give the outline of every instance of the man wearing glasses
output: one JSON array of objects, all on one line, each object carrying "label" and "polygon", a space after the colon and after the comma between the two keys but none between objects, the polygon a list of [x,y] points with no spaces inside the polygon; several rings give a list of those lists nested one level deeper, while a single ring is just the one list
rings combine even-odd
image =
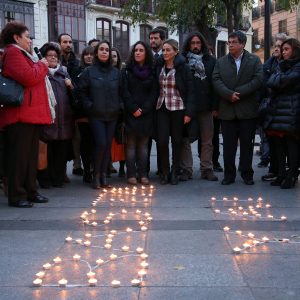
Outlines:
[{"label": "man wearing glasses", "polygon": [[228,43],[229,53],[217,61],[213,73],[213,82],[216,93],[220,96],[219,107],[219,117],[221,121],[223,140],[224,174],[224,178],[221,183],[226,186],[235,182],[236,172],[235,160],[238,141],[240,141],[240,163],[241,177],[246,185],[254,185],[252,163],[253,153],[253,142],[255,134],[258,112],[258,102],[256,93],[262,84],[263,76],[262,65],[258,57],[250,53],[244,49],[246,44],[247,38],[245,34],[239,30],[228,35]]}]

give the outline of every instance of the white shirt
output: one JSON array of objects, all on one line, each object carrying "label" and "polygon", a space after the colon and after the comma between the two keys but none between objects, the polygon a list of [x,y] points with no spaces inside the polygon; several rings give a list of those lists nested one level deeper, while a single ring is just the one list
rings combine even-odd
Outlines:
[{"label": "white shirt", "polygon": [[234,58],[237,69],[237,74],[238,74],[240,67],[242,59],[244,52],[244,50],[238,58],[232,57]]}]

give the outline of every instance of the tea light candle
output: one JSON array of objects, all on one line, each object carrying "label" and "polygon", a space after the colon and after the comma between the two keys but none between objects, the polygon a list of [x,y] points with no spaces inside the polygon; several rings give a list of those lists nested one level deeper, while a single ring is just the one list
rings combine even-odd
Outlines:
[{"label": "tea light candle", "polygon": [[245,248],[249,248],[251,245],[248,243],[244,243],[243,246]]},{"label": "tea light candle", "polygon": [[44,278],[45,274],[45,272],[41,271],[37,273],[36,274],[37,278],[41,279]]},{"label": "tea light candle", "polygon": [[143,276],[147,274],[146,270],[143,269],[139,271],[138,274],[138,275],[142,277]]},{"label": "tea light candle", "polygon": [[211,197],[212,202],[213,201],[216,201],[216,198],[215,197]]},{"label": "tea light candle", "polygon": [[47,263],[43,265],[43,267],[46,271],[47,270],[51,268],[51,264],[49,263]]},{"label": "tea light candle", "polygon": [[76,243],[79,244],[83,243],[82,242],[82,239],[76,239]]},{"label": "tea light candle", "polygon": [[113,287],[119,287],[120,285],[120,281],[116,280],[113,280],[111,283]]},{"label": "tea light candle", "polygon": [[233,249],[234,253],[240,253],[241,249],[238,247],[236,247]]},{"label": "tea light candle", "polygon": [[111,254],[110,256],[110,260],[116,260],[118,256],[115,254]]},{"label": "tea light candle", "polygon": [[90,278],[94,278],[96,274],[94,274],[96,273],[91,271],[87,273],[87,277]]},{"label": "tea light candle", "polygon": [[253,240],[253,244],[256,245],[260,243],[258,240]]},{"label": "tea light candle", "polygon": [[281,220],[287,220],[287,217],[285,216],[281,216]]},{"label": "tea light candle", "polygon": [[262,241],[266,243],[269,241],[269,238],[265,237],[264,238],[263,236]]},{"label": "tea light candle", "polygon": [[141,225],[141,226],[145,224],[145,222],[143,221],[139,221],[139,225]]},{"label": "tea light candle", "polygon": [[106,219],[108,220],[112,220],[112,216],[107,216]]},{"label": "tea light candle", "polygon": [[248,232],[248,237],[250,238],[254,238],[256,236],[254,234],[250,232],[249,234]]},{"label": "tea light candle", "polygon": [[110,244],[105,244],[104,247],[105,249],[109,249],[113,246]]},{"label": "tea light candle", "polygon": [[42,279],[38,278],[34,280],[33,283],[34,286],[39,287],[42,285]]},{"label": "tea light candle", "polygon": [[146,197],[144,200],[144,203],[147,203],[149,201]]},{"label": "tea light candle", "polygon": [[95,214],[96,213],[96,209],[91,209],[91,213]]},{"label": "tea light candle", "polygon": [[134,286],[139,286],[141,283],[142,282],[138,279],[135,279],[131,280],[131,285]]},{"label": "tea light candle", "polygon": [[109,224],[110,222],[110,221],[106,219],[102,222],[105,224]]},{"label": "tea light candle", "polygon": [[282,240],[283,243],[288,243],[289,241],[289,239],[287,238],[285,238],[283,239]]},{"label": "tea light candle", "polygon": [[224,232],[227,232],[231,229],[227,226],[226,226],[223,228]]},{"label": "tea light candle", "polygon": [[241,230],[237,230],[234,232],[238,235],[242,235],[242,231]]},{"label": "tea light candle", "polygon": [[107,237],[109,238],[113,238],[114,236],[114,234],[108,234]]},{"label": "tea light candle", "polygon": [[89,286],[96,286],[97,282],[97,279],[95,278],[91,278],[88,280]]},{"label": "tea light candle", "polygon": [[85,237],[89,238],[93,235],[91,233],[87,233],[86,232]]},{"label": "tea light candle", "polygon": [[136,213],[137,214],[141,214],[141,210],[138,210],[137,208]]},{"label": "tea light candle", "polygon": [[123,252],[128,252],[129,251],[129,247],[127,246],[123,246],[122,249]]},{"label": "tea light candle", "polygon": [[151,217],[147,217],[147,220],[151,221],[153,218]]},{"label": "tea light candle", "polygon": [[143,261],[144,262],[140,262],[142,263],[140,264],[143,269],[148,269],[149,265],[147,262]]},{"label": "tea light candle", "polygon": [[83,243],[85,245],[83,246],[89,247],[91,244],[92,243],[88,240]]},{"label": "tea light candle", "polygon": [[67,280],[63,278],[64,279],[59,280],[58,283],[60,287],[66,287],[66,286],[68,282]]},{"label": "tea light candle", "polygon": [[216,213],[220,213],[220,210],[219,209],[215,209],[214,212]]},{"label": "tea light candle", "polygon": [[57,257],[53,259],[54,263],[56,264],[60,264],[62,260],[61,259],[60,257]]},{"label": "tea light candle", "polygon": [[145,232],[146,231],[149,229],[145,226],[142,226],[141,229],[141,231]]},{"label": "tea light candle", "polygon": [[83,223],[87,225],[89,224],[89,220],[84,220]]},{"label": "tea light candle", "polygon": [[132,229],[128,227],[126,230],[126,232],[129,232],[127,233],[134,231]]},{"label": "tea light candle", "polygon": [[143,253],[139,256],[144,260],[148,258],[148,254],[144,253]]},{"label": "tea light candle", "polygon": [[96,260],[97,265],[100,265],[104,263],[104,260],[103,260],[100,258]]},{"label": "tea light candle", "polygon": [[122,209],[122,214],[127,214],[127,210],[126,209]]},{"label": "tea light candle", "polygon": [[73,260],[75,261],[79,261],[81,257],[80,255],[76,254],[73,256]]},{"label": "tea light candle", "polygon": [[71,242],[72,241],[72,237],[70,236],[69,236],[65,238],[66,243],[67,242]]},{"label": "tea light candle", "polygon": [[266,208],[270,208],[272,206],[270,204],[266,204],[265,206]]},{"label": "tea light candle", "polygon": [[110,238],[108,238],[104,241],[108,244],[110,244],[113,240]]},{"label": "tea light candle", "polygon": [[245,216],[249,215],[248,214],[248,212],[244,211],[242,214]]},{"label": "tea light candle", "polygon": [[267,217],[271,219],[273,219],[273,215],[268,215]]},{"label": "tea light candle", "polygon": [[141,253],[143,253],[144,249],[140,247],[138,247],[137,249],[136,247],[136,252],[140,254]]}]

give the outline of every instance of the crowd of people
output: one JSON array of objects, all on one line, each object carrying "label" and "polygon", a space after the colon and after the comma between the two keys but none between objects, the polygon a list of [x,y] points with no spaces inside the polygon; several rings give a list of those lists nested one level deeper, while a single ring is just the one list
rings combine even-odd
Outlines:
[{"label": "crowd of people", "polygon": [[[83,51],[79,61],[72,49],[72,37],[67,33],[60,34],[57,42],[51,41],[40,47],[40,59],[33,55],[29,29],[22,23],[10,22],[2,30],[0,40],[4,50],[1,60],[2,75],[18,82],[24,87],[23,104],[18,107],[6,106],[0,108],[0,127],[1,175],[9,205],[17,207],[32,207],[34,203],[45,203],[49,200],[38,193],[37,182],[40,188],[63,187],[69,180],[66,171],[67,162],[73,160],[73,174],[83,176],[83,183],[90,183],[93,189],[111,188],[108,178],[113,171],[112,162],[120,162],[119,176],[124,178],[126,169],[127,182],[132,185],[150,183],[150,155],[153,139],[157,143],[157,174],[162,185],[170,183],[174,185],[193,178],[193,163],[191,143],[197,140],[200,163],[201,180],[218,181],[215,172],[223,172],[219,159],[219,140],[220,124],[223,137],[224,175],[221,185],[228,185],[235,182],[237,170],[235,162],[238,144],[241,148],[238,168],[245,185],[254,185],[252,164],[255,133],[259,124],[261,130],[263,155],[261,164],[270,165],[269,172],[261,180],[271,180],[271,185],[287,189],[295,186],[299,173],[300,150],[300,44],[298,40],[281,36],[277,39],[273,56],[262,65],[259,58],[245,50],[247,39],[243,32],[236,31],[228,35],[228,54],[217,60],[203,35],[199,32],[192,33],[185,39],[181,52],[177,40],[165,38],[165,32],[158,28],[152,30],[149,35],[149,44],[139,40],[132,47],[127,61],[122,62],[118,49],[112,47],[109,41],[93,39]],[[47,144],[47,164],[38,170],[38,162],[41,144]]]}]

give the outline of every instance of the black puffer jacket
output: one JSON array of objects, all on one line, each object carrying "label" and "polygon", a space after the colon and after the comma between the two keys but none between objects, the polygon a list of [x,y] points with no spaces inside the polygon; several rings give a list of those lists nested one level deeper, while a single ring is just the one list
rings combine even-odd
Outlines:
[{"label": "black puffer jacket", "polygon": [[[186,64],[186,60],[182,55],[178,54],[174,60],[174,67],[176,71],[175,78],[176,86],[184,103],[185,107],[185,115],[192,117],[194,113],[195,108],[194,107],[194,96],[195,98],[194,89],[193,76],[189,66]],[[164,64],[164,59],[157,61],[156,70],[156,77],[159,87],[159,80],[160,74]],[[158,92],[157,99],[159,96],[159,88]]]},{"label": "black puffer jacket", "polygon": [[[151,136],[153,129],[153,113],[155,109],[155,105],[157,98],[157,85],[154,77],[154,73],[152,69],[147,79],[143,79],[139,78],[135,75],[133,70],[133,66],[129,65],[122,71],[126,89],[128,92],[129,96],[124,104],[125,104],[125,115],[126,133],[132,134],[138,136]],[[140,108],[142,111],[142,115],[139,117],[134,117],[133,113],[137,111]]]},{"label": "black puffer jacket", "polygon": [[271,97],[270,110],[271,120],[270,118],[268,129],[300,135],[300,59],[296,59],[292,60],[285,60],[280,62],[278,71],[270,76],[267,85],[271,90]]},{"label": "black puffer jacket", "polygon": [[117,120],[120,110],[124,108],[123,101],[126,97],[126,92],[122,83],[122,79],[121,72],[116,68],[105,65],[97,61],[95,64],[87,68],[83,71],[78,84],[78,92],[80,100],[82,103],[82,107],[89,117],[96,118],[103,121],[108,121]]}]

